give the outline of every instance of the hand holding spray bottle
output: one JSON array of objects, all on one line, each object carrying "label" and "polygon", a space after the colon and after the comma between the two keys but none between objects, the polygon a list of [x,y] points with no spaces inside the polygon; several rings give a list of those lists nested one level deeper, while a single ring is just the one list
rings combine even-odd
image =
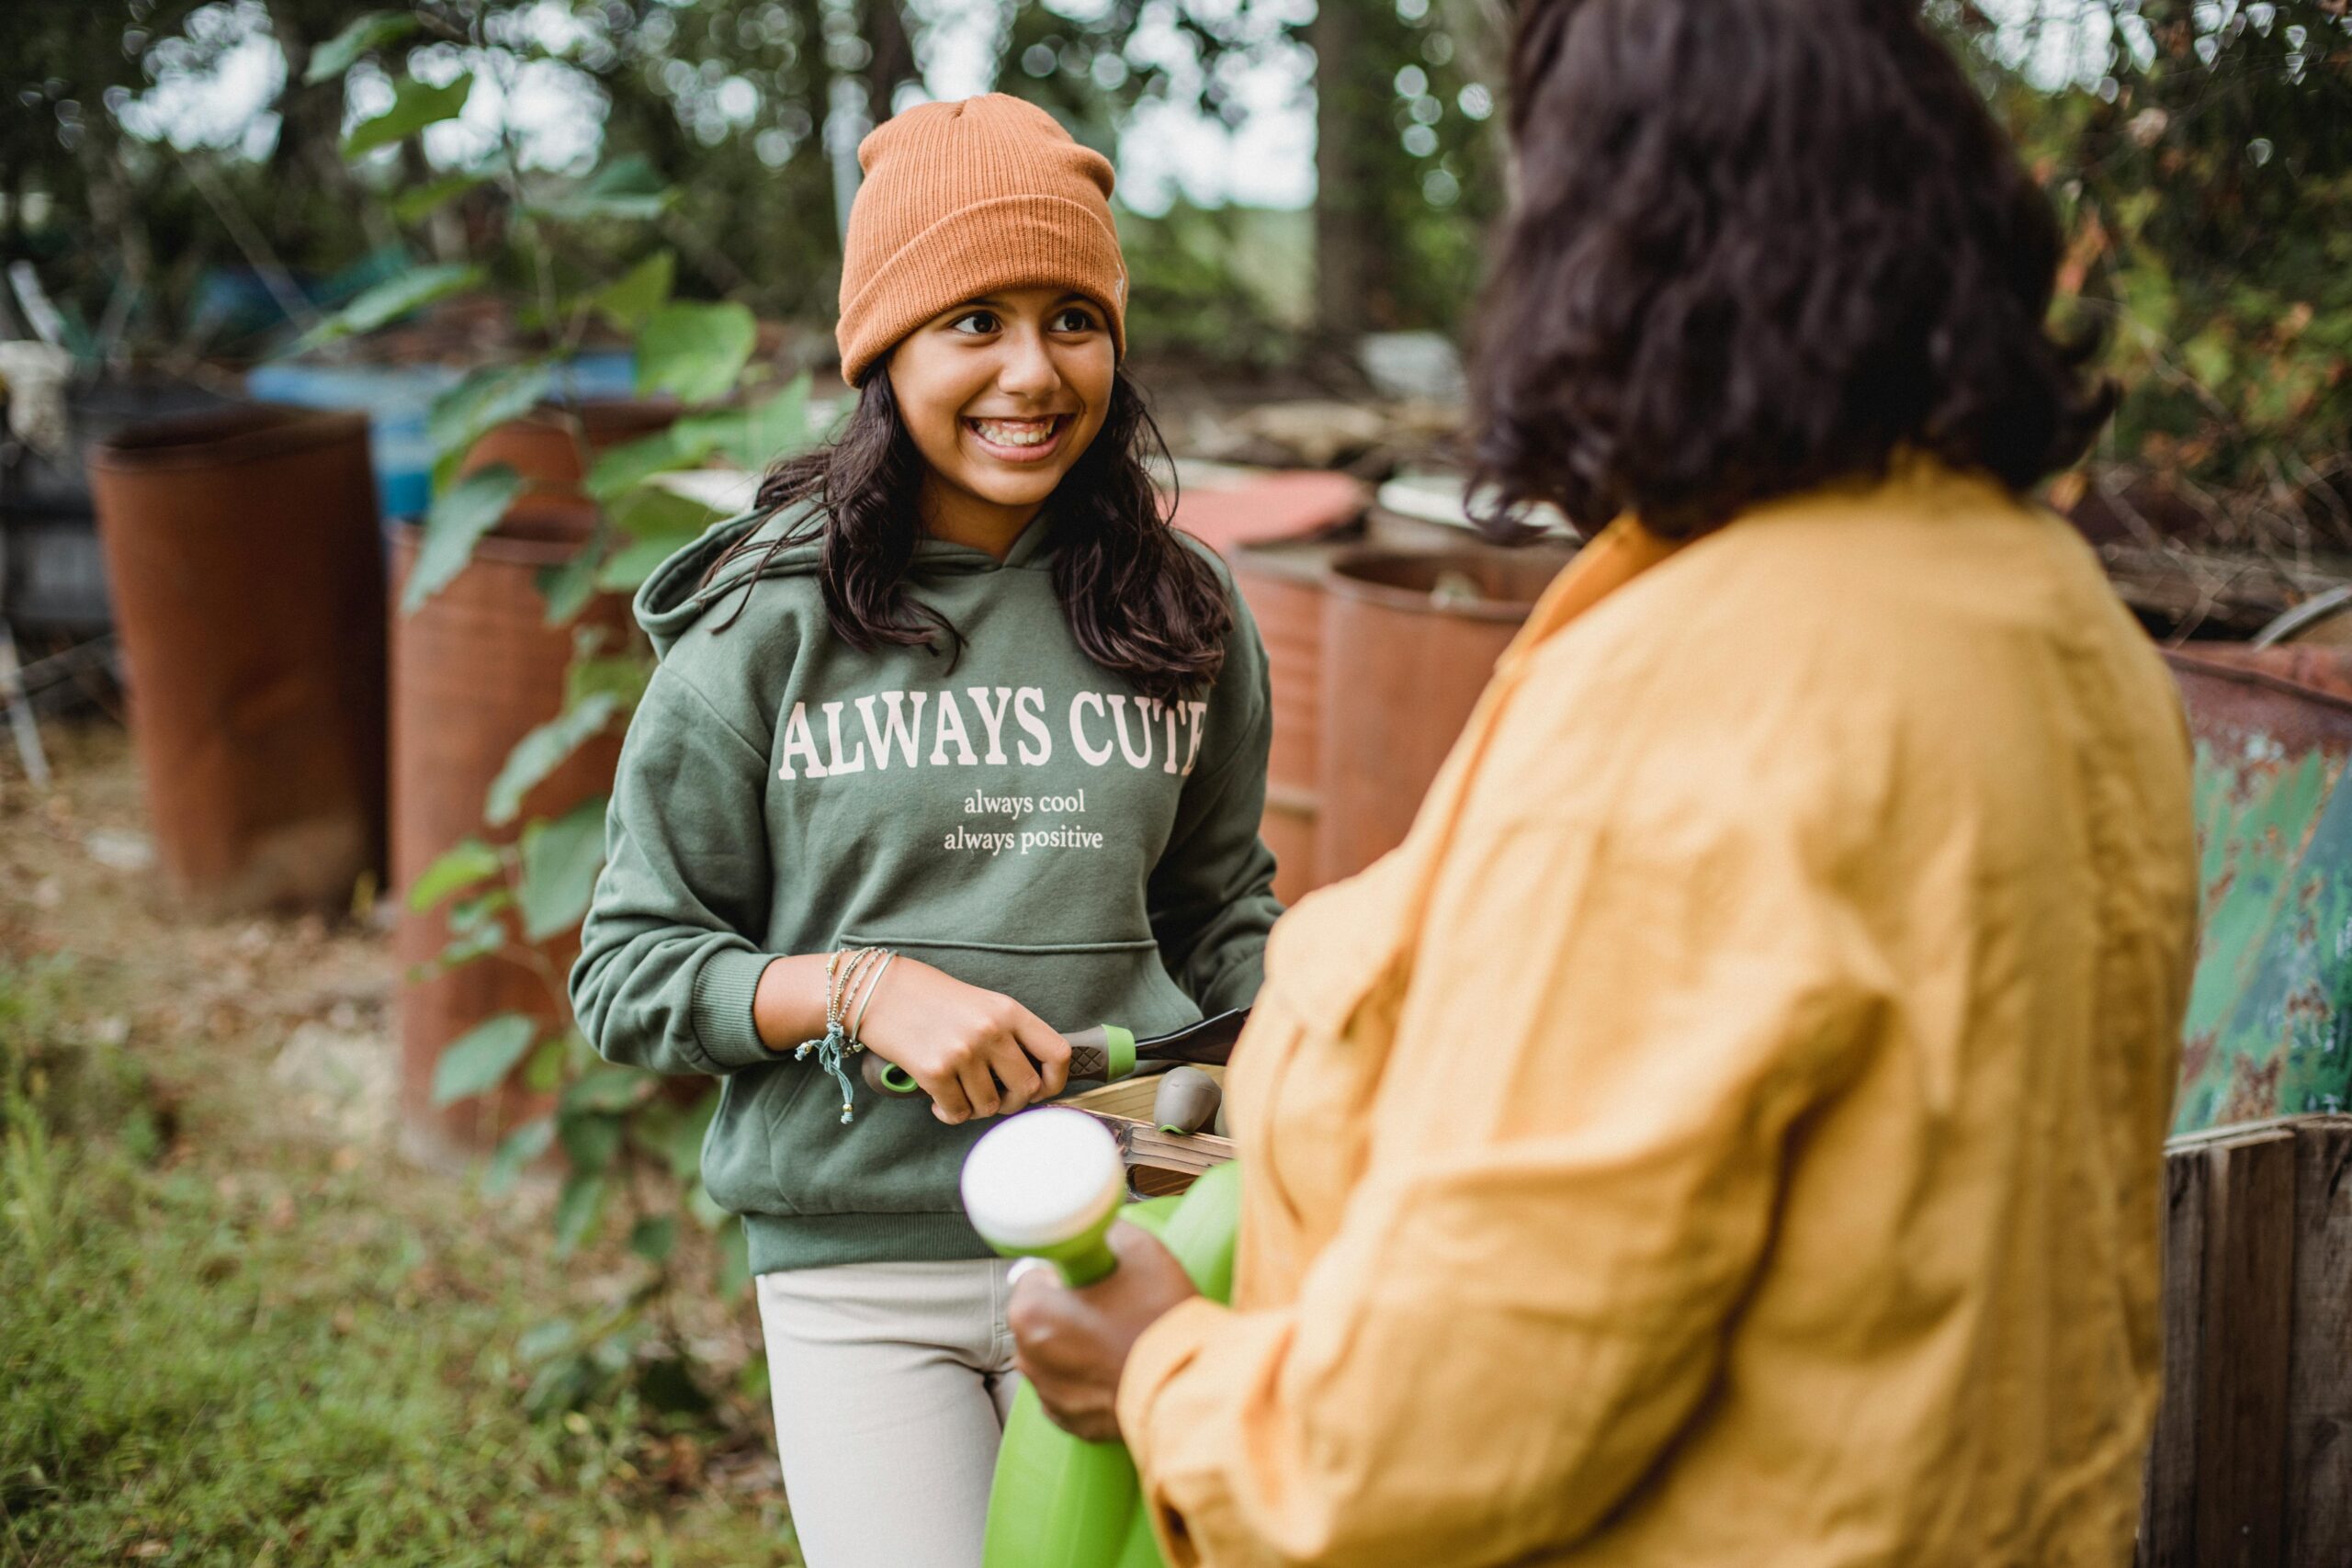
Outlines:
[{"label": "hand holding spray bottle", "polygon": [[[1209,1172],[1181,1198],[1123,1206],[1126,1175],[1116,1142],[1101,1123],[1080,1111],[1048,1107],[1012,1116],[980,1139],[966,1160],[960,1186],[967,1213],[985,1241],[1001,1255],[1045,1259],[1075,1289],[1101,1280],[1117,1268],[1107,1235],[1121,1217],[1158,1233],[1204,1294],[1221,1302],[1229,1296],[1233,1247],[1238,1215],[1238,1168],[1227,1163]],[[1032,1387],[1023,1384],[1008,1418],[991,1494],[984,1552],[984,1568],[1161,1568],[1134,1466],[1124,1444],[1086,1442],[1052,1425]]]}]

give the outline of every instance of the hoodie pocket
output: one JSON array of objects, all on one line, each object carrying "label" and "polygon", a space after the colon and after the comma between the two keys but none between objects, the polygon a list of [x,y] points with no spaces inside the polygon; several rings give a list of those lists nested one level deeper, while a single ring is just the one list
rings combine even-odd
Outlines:
[{"label": "hoodie pocket", "polygon": [[[745,1068],[722,1078],[720,1105],[704,1138],[701,1161],[704,1185],[715,1202],[736,1214],[787,1213],[792,1209],[779,1183],[775,1147],[780,1131],[798,1105],[808,1100],[816,1079],[831,1089],[831,1080],[805,1063],[794,1063],[787,1053],[775,1063]],[[820,1094],[819,1100],[831,1100],[838,1115],[838,1096]]]}]

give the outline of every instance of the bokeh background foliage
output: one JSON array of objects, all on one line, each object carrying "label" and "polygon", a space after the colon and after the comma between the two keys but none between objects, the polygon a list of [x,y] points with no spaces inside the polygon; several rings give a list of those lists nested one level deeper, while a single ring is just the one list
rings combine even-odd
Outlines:
[{"label": "bokeh background foliage", "polygon": [[[463,178],[488,148],[454,133],[345,166],[340,133],[383,106],[393,74],[445,83],[468,68],[495,84],[497,102],[570,129],[525,148],[555,174],[632,156],[681,196],[660,219],[683,296],[736,299],[765,318],[804,322],[820,355],[838,274],[835,160],[857,128],[928,92],[993,86],[1040,100],[1130,169],[1179,118],[1237,127],[1284,114],[1313,130],[1309,164],[1270,207],[1218,160],[1257,164],[1259,143],[1182,138],[1193,167],[1145,192],[1127,226],[1136,275],[1136,338],[1147,350],[1259,369],[1311,362],[1318,348],[1366,330],[1461,327],[1503,185],[1496,109],[1512,0],[436,0],[417,9],[447,22],[362,52],[348,80],[311,70],[317,51],[367,8],[345,0],[16,0],[0,17],[0,257],[33,260],[89,345],[171,356],[265,348],[272,312],[249,274],[264,256],[305,277],[318,304],[331,306],[406,263],[458,257],[500,194]],[[2105,358],[2129,396],[2100,459],[2172,506],[2165,521],[2256,548],[2352,547],[2345,453],[2352,422],[2352,38],[2342,0],[1928,0],[2058,198],[2068,226],[2067,315],[2105,333]],[[171,123],[166,108],[225,63],[267,74],[259,111],[240,124]],[[386,187],[450,185],[400,209],[355,198],[354,184]],[[576,265],[623,264],[587,247]]]}]

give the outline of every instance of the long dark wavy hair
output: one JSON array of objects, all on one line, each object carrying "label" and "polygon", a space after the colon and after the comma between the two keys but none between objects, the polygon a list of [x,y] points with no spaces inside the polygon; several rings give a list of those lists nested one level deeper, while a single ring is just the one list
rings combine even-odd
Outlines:
[{"label": "long dark wavy hair", "polygon": [[2079,457],[2112,409],[2114,389],[2085,373],[2093,344],[2056,342],[2046,329],[2062,240],[2051,206],[1913,0],[1531,0],[1512,50],[1510,120],[1519,186],[1489,288],[1475,373],[1477,478],[1493,487],[1488,526],[1509,537],[1525,503],[1549,500],[1586,527],[1632,510],[1653,533],[1688,538],[1721,525],[1750,503],[1840,479],[1882,473],[1897,447],[1913,447],[2023,490]]},{"label": "long dark wavy hair", "polygon": [[[1054,589],[1080,649],[1098,666],[1126,677],[1144,696],[1168,701],[1206,686],[1221,669],[1233,614],[1216,573],[1200,551],[1180,540],[1146,465],[1155,451],[1166,462],[1168,449],[1139,389],[1121,369],[1101,429],[1046,502]],[[756,544],[752,535],[715,561],[703,580],[707,586],[741,561],[763,561],[783,548],[820,540],[819,580],[832,631],[853,648],[923,647],[956,660],[963,637],[944,615],[910,595],[907,581],[921,527],[917,502],[925,466],[899,413],[886,367],[864,378],[857,406],[838,439],[781,462],[765,474],[755,501],[762,511],[813,502],[805,525]]]}]

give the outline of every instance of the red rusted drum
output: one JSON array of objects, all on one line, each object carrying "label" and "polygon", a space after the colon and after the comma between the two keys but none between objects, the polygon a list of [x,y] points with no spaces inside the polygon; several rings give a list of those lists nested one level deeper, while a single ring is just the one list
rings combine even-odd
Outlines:
[{"label": "red rusted drum", "polygon": [[1240,548],[1229,558],[1236,582],[1256,621],[1268,656],[1273,725],[1261,835],[1277,859],[1276,896],[1289,905],[1320,884],[1316,860],[1325,620],[1322,558]]},{"label": "red rusted drum", "polygon": [[279,906],[348,908],[360,881],[381,873],[384,836],[385,577],[365,415],[254,404],[130,427],[92,448],[88,467],[130,688],[130,717],[159,862],[172,887],[199,910],[215,914]]},{"label": "red rusted drum", "polygon": [[1498,658],[1568,554],[1554,548],[1463,547],[1436,553],[1360,550],[1336,558],[1326,586],[1316,872],[1324,882],[1352,875],[1403,840],[1427,789],[1465,723]]},{"label": "red rusted drum", "polygon": [[[396,615],[393,640],[391,839],[393,886],[402,895],[442,852],[469,836],[510,843],[531,819],[551,818],[611,786],[620,746],[618,730],[588,742],[526,795],[515,822],[492,829],[482,821],[488,789],[520,739],[560,712],[576,629],[599,626],[616,651],[630,633],[627,598],[601,593],[570,624],[549,626],[537,574],[573,557],[594,529],[597,509],[576,489],[583,473],[579,446],[556,412],[545,409],[490,432],[467,456],[467,469],[504,461],[535,483],[478,546],[467,569],[413,615]],[[526,948],[509,914],[510,945],[495,955],[405,984],[401,998],[401,1098],[405,1141],[413,1155],[445,1160],[486,1148],[546,1104],[512,1081],[500,1093],[435,1110],[432,1077],[445,1047],[497,1012],[518,1011],[540,1021],[545,1034],[570,1023],[562,977],[578,949],[576,931]],[[673,405],[590,404],[582,412],[590,453],[649,434],[677,417]],[[396,947],[405,974],[429,964],[449,942],[445,907],[420,914],[402,909]],[[416,558],[422,532],[409,525],[396,538],[393,603]]]},{"label": "red rusted drum", "polygon": [[[468,568],[415,613],[396,619],[392,686],[392,886],[402,896],[436,857],[469,837],[510,843],[533,818],[551,818],[610,786],[618,755],[618,734],[590,741],[527,795],[516,821],[500,829],[484,826],[488,790],[518,739],[561,711],[573,628],[586,622],[620,633],[628,608],[617,595],[601,595],[571,625],[549,627],[536,575],[572,557],[588,535],[589,520],[578,511],[557,510],[509,520],[479,545]],[[436,1111],[432,1102],[433,1072],[446,1045],[500,1011],[522,1011],[552,1031],[569,1021],[560,981],[577,949],[577,932],[565,932],[533,948],[517,944],[462,967],[407,981],[401,997],[401,1109],[412,1150],[432,1156],[488,1146],[535,1107],[517,1089]],[[420,914],[402,907],[396,945],[404,976],[430,964],[450,942],[445,906]],[[415,563],[422,530],[409,525],[396,536],[394,594]]]},{"label": "red rusted drum", "polygon": [[[495,463],[504,463],[533,483],[533,498],[548,501],[561,496],[578,502],[577,487],[584,477],[580,443],[570,423],[571,415],[553,406],[543,406],[524,416],[497,426],[480,438],[467,455],[460,470],[467,473]],[[680,410],[672,402],[617,400],[582,404],[576,416],[591,455],[654,434],[676,422]]]}]

